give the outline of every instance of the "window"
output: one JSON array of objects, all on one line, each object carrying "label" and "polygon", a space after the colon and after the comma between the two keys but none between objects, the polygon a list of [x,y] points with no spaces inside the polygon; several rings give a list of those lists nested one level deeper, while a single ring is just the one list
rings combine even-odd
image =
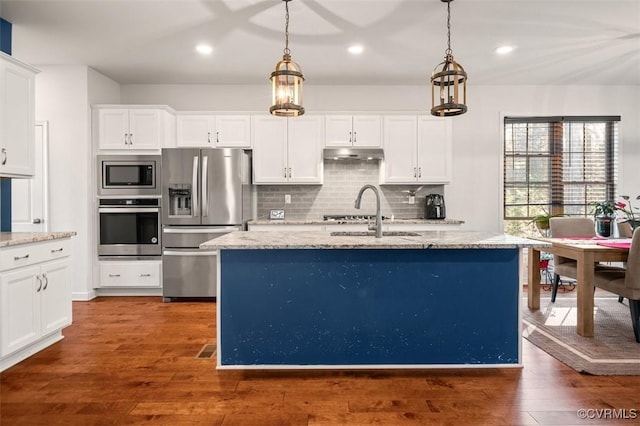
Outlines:
[{"label": "window", "polygon": [[618,123],[620,116],[606,117],[506,117],[504,124],[504,229],[507,234],[523,236],[540,235],[530,220],[535,216],[542,214],[562,214],[576,216],[590,216],[594,210],[590,203],[615,199],[617,172]]}]

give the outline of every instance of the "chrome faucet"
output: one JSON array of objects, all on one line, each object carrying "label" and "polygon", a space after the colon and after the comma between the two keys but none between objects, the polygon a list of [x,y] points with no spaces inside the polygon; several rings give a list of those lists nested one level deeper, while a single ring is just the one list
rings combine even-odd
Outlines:
[{"label": "chrome faucet", "polygon": [[367,189],[371,189],[374,193],[376,197],[376,221],[375,238],[382,238],[382,220],[380,202],[380,197],[378,189],[374,186],[369,184],[365,184],[360,190],[355,201],[355,208],[360,209],[362,194]]}]

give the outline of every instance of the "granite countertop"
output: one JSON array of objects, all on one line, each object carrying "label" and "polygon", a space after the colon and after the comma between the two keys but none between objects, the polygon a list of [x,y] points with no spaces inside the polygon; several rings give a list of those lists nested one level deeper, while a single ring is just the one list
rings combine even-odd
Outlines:
[{"label": "granite countertop", "polygon": [[36,232],[32,233],[28,232],[0,232],[0,248],[44,241],[69,238],[78,234],[74,231],[68,232]]},{"label": "granite countertop", "polygon": [[[330,220],[316,219],[280,220],[257,219],[248,221],[248,225],[329,225],[352,224],[367,224],[367,221],[359,220]],[[383,219],[383,225],[390,224],[448,224],[457,225],[465,223],[463,220],[447,219],[424,219],[420,218],[406,219],[396,219]]]},{"label": "granite countertop", "polygon": [[424,249],[435,248],[439,249],[492,248],[518,248],[533,247],[540,248],[551,247],[550,243],[511,236],[502,234],[473,231],[455,231],[428,231],[412,233],[417,235],[384,236],[378,240],[373,236],[334,236],[329,232],[280,232],[242,231],[230,233],[204,243],[200,245],[201,249],[211,250],[222,249],[370,249]]}]

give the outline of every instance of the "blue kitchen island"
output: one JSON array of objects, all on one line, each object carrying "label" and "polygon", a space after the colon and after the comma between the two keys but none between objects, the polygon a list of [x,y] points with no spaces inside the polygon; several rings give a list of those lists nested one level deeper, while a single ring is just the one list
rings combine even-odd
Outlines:
[{"label": "blue kitchen island", "polygon": [[519,249],[546,244],[508,236],[475,232],[447,231],[395,234],[377,239],[373,236],[333,235],[327,232],[257,232],[233,232],[200,245],[203,250],[219,250],[218,263],[217,324],[218,368],[411,368],[477,366],[501,367],[521,365],[520,354],[521,330],[519,270]]}]

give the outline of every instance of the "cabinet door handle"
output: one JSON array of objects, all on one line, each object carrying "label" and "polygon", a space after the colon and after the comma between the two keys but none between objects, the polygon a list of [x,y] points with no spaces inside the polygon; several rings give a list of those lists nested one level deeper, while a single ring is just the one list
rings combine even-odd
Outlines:
[{"label": "cabinet door handle", "polygon": [[415,166],[413,169],[413,175],[415,179],[417,176],[417,170]]},{"label": "cabinet door handle", "polygon": [[52,255],[54,253],[61,252],[65,249],[61,247],[62,248],[56,249],[52,249],[51,251]]},{"label": "cabinet door handle", "polygon": [[291,168],[287,169],[289,170],[288,173],[288,177],[291,178]]},{"label": "cabinet door handle", "polygon": [[42,276],[45,282],[44,285],[43,289],[42,289],[43,291],[47,289],[48,285],[48,277],[43,272]]},{"label": "cabinet door handle", "polygon": [[284,178],[288,177],[287,176],[287,169],[285,166],[284,171]]},{"label": "cabinet door handle", "polygon": [[356,143],[357,141],[357,132],[354,131],[353,134],[353,143]]},{"label": "cabinet door handle", "polygon": [[38,274],[36,277],[37,281],[38,279],[39,285],[36,291],[39,292],[41,291],[42,287],[42,280],[40,276]]},{"label": "cabinet door handle", "polygon": [[133,134],[131,133],[129,133],[129,145],[133,145]]},{"label": "cabinet door handle", "polygon": [[1,152],[3,155],[2,163],[0,164],[5,165],[7,161],[7,159],[8,157],[6,148],[2,148],[1,151]]},{"label": "cabinet door handle", "polygon": [[352,137],[352,133],[350,130],[349,135],[349,143],[352,143],[353,142]]},{"label": "cabinet door handle", "polygon": [[14,256],[14,261],[17,261],[21,259],[25,259],[29,258],[29,254],[27,254],[23,256]]},{"label": "cabinet door handle", "polygon": [[42,219],[38,218],[34,218],[32,221],[33,224],[40,224],[42,223]]},{"label": "cabinet door handle", "polygon": [[140,277],[151,277],[151,274],[147,273],[148,274],[140,274]]},{"label": "cabinet door handle", "polygon": [[128,145],[129,144],[128,139],[128,133],[124,133],[124,137],[123,140],[125,145]]},{"label": "cabinet door handle", "polygon": [[120,277],[120,274],[109,274],[109,277]]},{"label": "cabinet door handle", "polygon": [[207,132],[207,143],[211,143],[211,132]]},{"label": "cabinet door handle", "polygon": [[219,131],[216,131],[216,143],[219,143],[220,142],[219,135]]},{"label": "cabinet door handle", "polygon": [[419,167],[418,170],[418,177],[421,178],[421,167]]}]

